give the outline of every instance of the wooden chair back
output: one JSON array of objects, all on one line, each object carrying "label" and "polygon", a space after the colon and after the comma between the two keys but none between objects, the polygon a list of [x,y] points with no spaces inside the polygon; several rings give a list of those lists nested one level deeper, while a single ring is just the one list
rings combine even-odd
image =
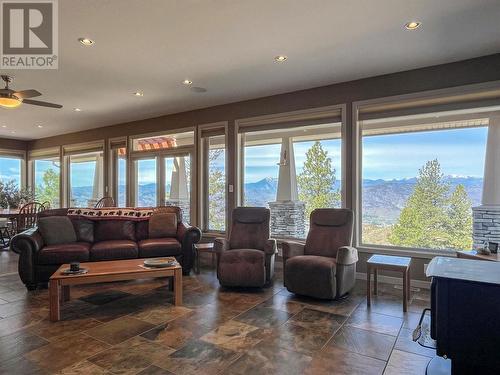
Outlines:
[{"label": "wooden chair back", "polygon": [[96,203],[94,208],[117,207],[116,206],[114,199],[111,197],[103,197]]},{"label": "wooden chair back", "polygon": [[36,226],[38,217],[38,213],[46,209],[42,203],[36,202],[30,202],[21,207],[17,216],[16,223],[16,232],[19,233],[28,229],[32,228]]}]

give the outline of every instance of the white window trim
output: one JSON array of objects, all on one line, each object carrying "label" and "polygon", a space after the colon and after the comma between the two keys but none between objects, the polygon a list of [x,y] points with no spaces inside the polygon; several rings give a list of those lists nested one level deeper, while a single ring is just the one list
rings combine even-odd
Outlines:
[{"label": "white window trim", "polygon": [[[500,90],[500,81],[493,81],[484,83],[434,90],[420,92],[358,101],[352,102],[352,124],[353,132],[352,137],[351,152],[353,173],[352,176],[352,206],[355,212],[354,241],[353,245],[361,252],[370,253],[381,253],[391,255],[404,255],[422,258],[432,258],[436,256],[455,256],[455,250],[447,249],[432,249],[390,246],[391,245],[373,245],[360,243],[362,222],[361,213],[362,207],[361,203],[362,199],[361,193],[362,189],[362,167],[361,163],[362,159],[361,132],[360,121],[358,121],[360,108],[371,105],[396,103],[408,100],[428,99],[465,94],[472,94],[490,90]],[[455,110],[455,113],[438,119],[443,122],[443,118],[456,119],[456,114],[460,112]],[[489,111],[482,111],[482,116],[487,116]],[[496,112],[498,108],[492,107]]]}]

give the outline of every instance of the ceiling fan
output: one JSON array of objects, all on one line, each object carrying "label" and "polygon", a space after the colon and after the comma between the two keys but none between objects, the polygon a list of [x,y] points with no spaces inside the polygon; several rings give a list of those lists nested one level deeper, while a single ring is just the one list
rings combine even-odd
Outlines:
[{"label": "ceiling fan", "polygon": [[30,98],[41,96],[42,94],[36,90],[33,89],[20,91],[16,91],[9,88],[9,84],[13,82],[13,77],[5,75],[1,75],[1,79],[5,82],[5,88],[0,90],[0,107],[7,108],[14,108],[18,107],[22,104],[28,104],[46,107],[55,108],[62,108],[62,105],[46,102],[35,100],[31,100]]}]

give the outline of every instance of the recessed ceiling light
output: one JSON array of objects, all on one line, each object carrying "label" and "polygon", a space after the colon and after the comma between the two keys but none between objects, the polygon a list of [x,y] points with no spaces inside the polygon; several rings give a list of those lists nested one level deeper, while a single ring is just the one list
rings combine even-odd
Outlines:
[{"label": "recessed ceiling light", "polygon": [[90,46],[94,44],[94,41],[88,38],[79,38],[78,41],[82,44],[86,46]]},{"label": "recessed ceiling light", "polygon": [[43,128],[43,125],[37,125],[38,128]]},{"label": "recessed ceiling light", "polygon": [[11,131],[10,133],[15,134],[16,132],[15,131]]},{"label": "recessed ceiling light", "polygon": [[145,94],[141,91],[136,91],[138,92],[134,92],[133,95],[139,97],[145,96],[143,95]]},{"label": "recessed ceiling light", "polygon": [[192,85],[193,83],[194,82],[188,79],[185,79],[183,82],[184,85]]},{"label": "recessed ceiling light", "polygon": [[405,24],[405,28],[408,30],[414,30],[420,27],[421,25],[421,23],[416,21],[412,21]]},{"label": "recessed ceiling light", "polygon": [[277,62],[282,62],[286,61],[288,57],[284,55],[279,55],[277,56],[273,59]]},{"label": "recessed ceiling light", "polygon": [[80,108],[74,108],[72,109],[76,112],[80,112],[83,110]]},{"label": "recessed ceiling light", "polygon": [[6,125],[2,125],[2,128],[7,128],[7,126]]}]

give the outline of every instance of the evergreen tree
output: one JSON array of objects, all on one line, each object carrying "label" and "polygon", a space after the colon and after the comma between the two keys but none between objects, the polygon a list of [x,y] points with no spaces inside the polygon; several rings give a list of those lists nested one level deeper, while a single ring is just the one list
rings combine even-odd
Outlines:
[{"label": "evergreen tree", "polygon": [[42,177],[43,183],[35,187],[35,195],[37,200],[42,203],[46,202],[50,202],[51,206],[54,207],[59,205],[59,188],[60,190],[59,181],[59,174],[52,169],[47,169]]},{"label": "evergreen tree", "polygon": [[413,193],[409,198],[389,236],[390,243],[398,246],[424,248],[470,248],[471,244],[472,219],[471,214],[471,203],[463,186],[459,185],[450,196],[450,186],[445,180],[438,160],[428,161],[419,171],[419,175]]},{"label": "evergreen tree", "polygon": [[449,244],[451,248],[460,249],[470,249],[472,246],[472,232],[473,222],[471,212],[472,204],[463,185],[458,185],[450,197],[448,230],[449,238]]},{"label": "evergreen tree", "polygon": [[402,211],[398,221],[395,225],[389,239],[391,243],[398,246],[432,248],[442,248],[447,241],[446,229],[446,213],[447,195],[449,191],[449,186],[443,180],[444,176],[441,171],[439,162],[436,159],[428,162],[419,171],[419,176],[413,192]]},{"label": "evergreen tree", "polygon": [[310,149],[306,153],[306,158],[303,170],[297,177],[298,188],[299,192],[299,200],[305,202],[306,212],[306,218],[308,218],[313,210],[317,208],[335,207],[340,201],[340,191],[334,191],[334,184],[336,179],[335,174],[335,170],[332,166],[332,160],[328,156],[328,152],[324,150],[320,142],[316,141]]}]

